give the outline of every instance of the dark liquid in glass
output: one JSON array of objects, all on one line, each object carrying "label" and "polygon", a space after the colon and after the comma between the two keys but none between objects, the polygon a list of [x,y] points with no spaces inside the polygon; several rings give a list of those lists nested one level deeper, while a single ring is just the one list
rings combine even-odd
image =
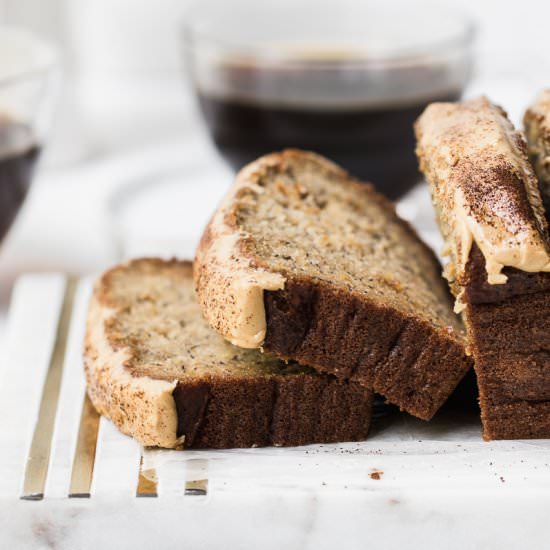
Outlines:
[{"label": "dark liquid in glass", "polygon": [[[263,90],[274,90],[283,93],[298,86],[314,90],[316,85],[324,85],[318,73],[304,73],[305,84],[297,78],[297,71],[248,67],[228,64],[217,73],[222,84],[215,94],[199,89],[200,106],[216,145],[222,154],[236,170],[263,154],[291,147],[315,151],[340,164],[359,179],[373,182],[377,188],[391,198],[396,199],[420,180],[415,152],[414,121],[431,101],[453,101],[459,98],[460,90],[448,90],[430,95],[423,94],[421,98],[397,102],[391,100],[366,103],[342,102],[336,107],[328,105],[316,106],[306,102],[296,103],[289,102],[277,103],[252,98],[257,89],[260,96]],[[441,91],[441,73],[429,68],[418,67],[401,70],[386,83],[378,76],[375,82],[377,97],[384,97],[387,85],[387,97],[393,96],[395,87],[407,87],[408,91],[419,88],[419,79],[432,79]],[[357,81],[355,89],[368,90],[371,83],[357,70],[350,69],[347,74],[347,82]]]},{"label": "dark liquid in glass", "polygon": [[24,124],[0,117],[0,241],[4,237],[15,218],[26,196],[29,189],[40,148],[35,142],[30,128]]}]

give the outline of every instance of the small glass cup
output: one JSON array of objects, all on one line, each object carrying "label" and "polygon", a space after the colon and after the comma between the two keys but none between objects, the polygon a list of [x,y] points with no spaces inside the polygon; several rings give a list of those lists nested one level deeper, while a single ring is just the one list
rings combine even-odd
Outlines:
[{"label": "small glass cup", "polygon": [[202,0],[184,19],[183,36],[187,64],[203,115],[217,148],[235,169],[263,154],[289,147],[314,150],[341,164],[357,177],[371,181],[390,198],[397,198],[420,180],[414,150],[413,122],[429,102],[440,100],[457,100],[471,75],[474,28],[469,18],[448,6],[426,0],[341,0],[333,1],[279,0],[275,2],[259,2],[255,0]]},{"label": "small glass cup", "polygon": [[53,105],[53,90],[57,72],[57,54],[53,47],[24,30],[0,26],[0,242],[9,229],[23,203],[29,189],[38,158],[44,143],[45,135],[51,116]]}]

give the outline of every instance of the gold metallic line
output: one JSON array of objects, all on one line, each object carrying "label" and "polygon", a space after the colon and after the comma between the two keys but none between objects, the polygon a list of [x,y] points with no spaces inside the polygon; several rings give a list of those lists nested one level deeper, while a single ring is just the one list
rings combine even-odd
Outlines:
[{"label": "gold metallic line", "polygon": [[59,318],[56,337],[46,377],[43,388],[39,411],[27,460],[22,494],[21,498],[27,500],[41,500],[44,496],[44,490],[49,466],[55,420],[59,397],[64,360],[65,356],[77,282],[77,278],[69,277],[67,279],[63,302]]},{"label": "gold metallic line", "polygon": [[192,496],[206,496],[208,492],[208,479],[200,479],[202,480],[187,481],[185,485],[185,495]]},{"label": "gold metallic line", "polygon": [[[205,478],[196,480],[197,479],[187,479],[185,486],[185,496],[206,496],[208,492],[208,478],[206,477]],[[203,469],[206,476],[207,475],[208,464],[208,460],[202,459],[189,459],[187,462],[187,478],[196,477],[192,474]]]},{"label": "gold metallic line", "polygon": [[154,469],[143,470],[143,454],[140,460],[138,482],[136,493],[136,497],[153,497],[153,498],[158,496],[157,481],[157,477],[156,470]]},{"label": "gold metallic line", "polygon": [[68,498],[89,498],[93,476],[97,443],[99,424],[99,415],[93,406],[87,394],[85,394],[81,414],[77,444],[74,457]]}]

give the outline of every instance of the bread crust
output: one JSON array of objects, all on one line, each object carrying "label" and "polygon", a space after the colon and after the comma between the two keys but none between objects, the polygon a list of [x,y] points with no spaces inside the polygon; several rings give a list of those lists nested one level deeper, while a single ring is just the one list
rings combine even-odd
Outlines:
[{"label": "bread crust", "polygon": [[[386,399],[419,418],[430,420],[471,366],[471,362],[465,354],[460,324],[451,317],[450,326],[440,329],[419,318],[390,307],[382,307],[363,294],[350,290],[345,292],[335,286],[310,277],[285,272],[272,274],[284,277],[284,285],[275,289],[263,288],[260,297],[264,322],[263,338],[256,340],[256,346],[285,359],[292,359],[345,380],[355,381],[383,395]],[[242,232],[232,208],[243,187],[252,186],[272,168],[290,161],[315,160],[321,170],[336,173],[359,193],[365,193],[413,236],[418,239],[413,229],[396,215],[393,205],[367,184],[352,180],[344,170],[318,155],[296,150],[289,150],[264,156],[243,170],[204,233],[199,245],[194,266],[194,274],[198,299],[204,314],[214,328],[230,340],[235,322],[231,309],[242,310],[235,288],[246,284],[247,279],[241,275],[243,265],[248,271],[248,276],[254,278],[256,270],[269,273],[269,268],[258,256],[251,254],[247,242],[248,236]],[[230,255],[219,258],[219,235],[232,235],[235,243]],[[430,248],[422,245],[432,267],[430,274],[438,284],[440,266]],[[227,264],[238,267],[233,271],[227,269]]]},{"label": "bread crust", "polygon": [[263,346],[265,350],[278,356],[314,366],[318,371],[333,374],[341,379],[354,381],[382,395],[387,401],[424,420],[430,420],[445,401],[471,366],[470,359],[465,355],[464,348],[454,336],[452,327],[446,332],[436,330],[420,319],[404,315],[392,308],[379,306],[360,295],[345,293],[325,283],[302,278],[288,281],[285,290],[265,293],[267,316],[267,336]]},{"label": "bread crust", "polygon": [[542,91],[526,111],[524,118],[524,124],[528,147],[528,151],[529,157],[534,167],[539,180],[539,186],[546,211],[547,219],[550,206],[550,88]]},{"label": "bread crust", "polygon": [[[485,97],[463,103],[430,105],[416,125],[420,163],[431,187],[440,227],[450,253],[453,268],[447,271],[451,289],[460,302],[478,382],[483,432],[485,440],[550,437],[550,360],[547,351],[550,347],[550,339],[545,328],[550,320],[550,275],[542,262],[539,269],[518,262],[529,257],[528,249],[535,246],[543,255],[548,248],[548,234],[534,175],[526,156],[524,140],[507,119],[504,110],[492,105]],[[453,220],[453,198],[457,189],[462,189],[471,228],[475,224],[489,228],[490,245],[477,239],[485,233],[474,231],[468,248],[453,247],[452,242],[463,242],[458,225]],[[492,281],[488,275],[491,270],[491,250],[505,251],[508,246],[512,262],[525,268],[521,269],[502,263],[499,268],[500,279]],[[488,140],[487,135],[499,137]]]},{"label": "bread crust", "polygon": [[505,285],[488,285],[486,280],[485,261],[478,247],[474,245],[465,271],[464,290],[464,300],[466,304],[463,314],[474,359],[474,366],[478,382],[484,440],[509,439],[550,438],[550,355],[550,336],[546,328],[550,322],[550,273],[529,273],[511,268],[503,270],[509,279]]},{"label": "bread crust", "polygon": [[109,418],[124,433],[133,437],[143,445],[170,448],[224,448],[272,445],[283,446],[325,442],[360,440],[367,438],[370,423],[373,393],[357,384],[342,383],[331,377],[303,372],[265,376],[248,376],[208,375],[192,378],[184,374],[179,378],[167,380],[165,374],[157,380],[137,372],[131,345],[120,345],[113,330],[113,323],[123,308],[107,297],[115,276],[147,264],[152,269],[177,270],[179,283],[192,285],[191,262],[140,259],[118,266],[105,273],[96,284],[90,304],[85,342],[84,363],[89,396],[97,411]]},{"label": "bread crust", "polygon": [[[95,285],[89,308],[84,347],[84,366],[88,394],[97,411],[111,420],[122,433],[132,436],[144,446],[154,446],[173,448],[180,446],[183,442],[176,434],[178,421],[175,403],[172,394],[176,386],[176,381],[155,380],[148,377],[135,377],[128,368],[132,360],[131,350],[120,347],[114,343],[109,333],[110,321],[117,315],[117,309],[106,301],[105,289],[114,270],[110,270]],[[125,265],[114,269],[125,269]]]}]

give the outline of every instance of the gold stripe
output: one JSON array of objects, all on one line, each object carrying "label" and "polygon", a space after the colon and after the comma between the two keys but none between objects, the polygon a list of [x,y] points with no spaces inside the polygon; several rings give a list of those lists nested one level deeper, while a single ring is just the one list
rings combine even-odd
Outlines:
[{"label": "gold stripe", "polygon": [[185,485],[185,495],[190,496],[206,496],[208,491],[208,479],[200,479],[202,480],[187,481]]},{"label": "gold stripe", "polygon": [[203,471],[207,475],[208,465],[208,460],[204,459],[189,459],[186,464],[187,472],[186,474],[188,479],[185,484],[185,496],[206,496],[208,492],[208,478],[201,479],[197,480],[188,478],[193,478],[198,471]]},{"label": "gold stripe", "polygon": [[158,497],[157,482],[157,474],[155,469],[143,470],[143,454],[140,460],[138,482],[136,493],[136,497]]},{"label": "gold stripe", "polygon": [[85,394],[81,413],[78,437],[73,463],[69,493],[69,498],[89,498],[93,475],[99,425],[99,415],[93,406],[87,394]]},{"label": "gold stripe", "polygon": [[67,277],[64,297],[58,324],[56,338],[44,384],[38,416],[26,465],[23,490],[21,498],[27,500],[41,500],[44,496],[44,491],[49,465],[53,433],[58,402],[64,361],[75,294],[77,283],[77,279],[73,277]]}]

